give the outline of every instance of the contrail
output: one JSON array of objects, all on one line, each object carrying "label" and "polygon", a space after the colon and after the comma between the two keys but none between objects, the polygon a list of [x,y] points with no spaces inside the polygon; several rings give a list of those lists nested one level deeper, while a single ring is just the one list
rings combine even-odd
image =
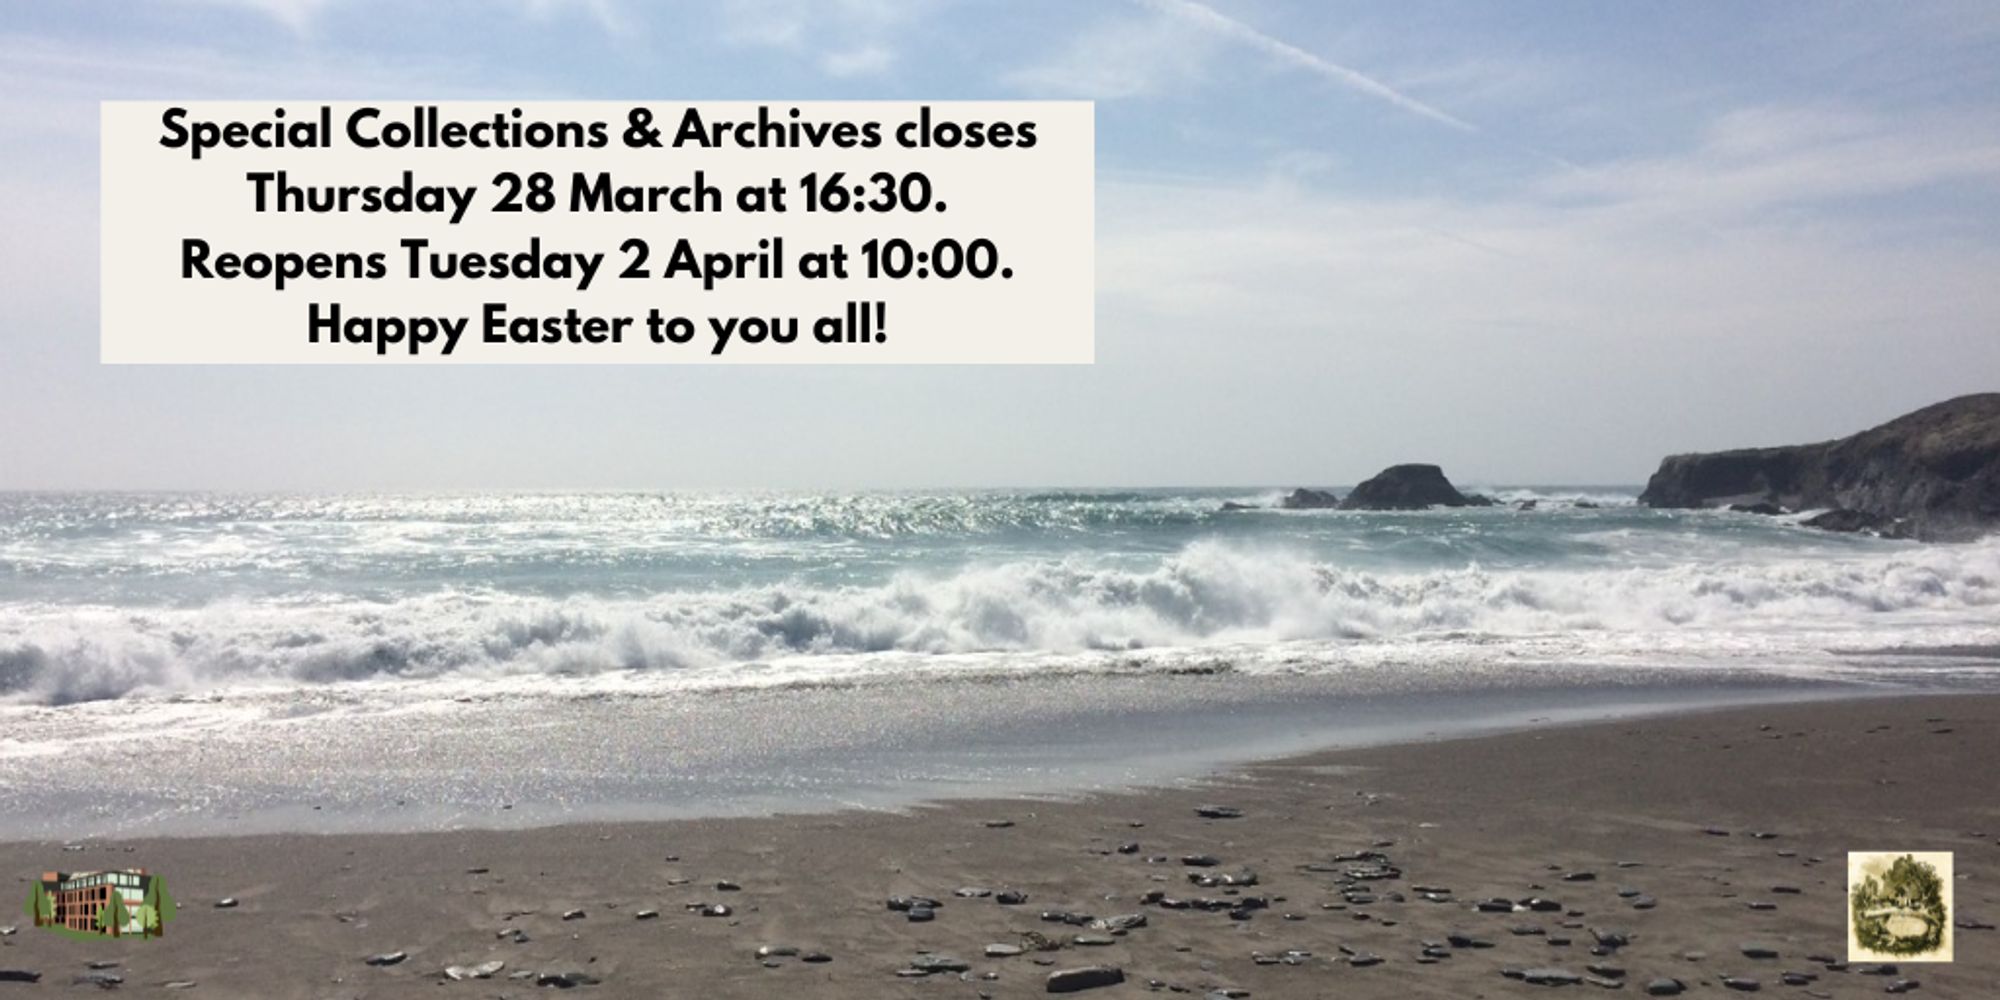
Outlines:
[{"label": "contrail", "polygon": [[1269,35],[1195,0],[1134,0],[1141,4],[1162,13],[1185,18],[1210,30],[1255,47],[1280,59],[1330,79],[1344,86],[1426,118],[1467,133],[1481,132],[1477,126],[1399,91],[1368,75],[1335,63]]}]

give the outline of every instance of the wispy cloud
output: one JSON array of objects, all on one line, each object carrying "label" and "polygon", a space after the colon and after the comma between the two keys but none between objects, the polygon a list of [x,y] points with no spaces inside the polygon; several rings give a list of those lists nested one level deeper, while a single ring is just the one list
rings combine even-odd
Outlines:
[{"label": "wispy cloud", "polygon": [[1419,116],[1464,132],[1478,132],[1477,126],[1394,88],[1370,75],[1327,59],[1271,35],[1195,0],[1134,0],[1142,5],[1165,14],[1184,19],[1214,33],[1257,49],[1287,64],[1306,70],[1351,90]]},{"label": "wispy cloud", "polygon": [[887,71],[898,59],[898,44],[904,31],[936,8],[938,0],[726,0],[720,6],[723,40],[737,44],[766,47],[788,52],[808,60],[828,77],[851,77],[877,74]]}]

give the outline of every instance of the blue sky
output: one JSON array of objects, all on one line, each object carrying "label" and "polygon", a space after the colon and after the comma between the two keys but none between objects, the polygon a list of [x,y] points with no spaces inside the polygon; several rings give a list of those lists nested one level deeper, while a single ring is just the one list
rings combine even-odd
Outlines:
[{"label": "blue sky", "polygon": [[[504,0],[418,4],[364,0],[0,3],[0,487],[428,488],[1347,483],[1398,460],[1435,461],[1469,482],[1634,482],[1669,451],[1832,437],[1949,395],[2000,387],[2000,3],[1365,2],[1255,0],[746,0],[643,4],[626,0]],[[116,368],[96,364],[96,100],[107,98],[1093,98],[1099,102],[1098,360],[1091,368],[655,369]]]}]

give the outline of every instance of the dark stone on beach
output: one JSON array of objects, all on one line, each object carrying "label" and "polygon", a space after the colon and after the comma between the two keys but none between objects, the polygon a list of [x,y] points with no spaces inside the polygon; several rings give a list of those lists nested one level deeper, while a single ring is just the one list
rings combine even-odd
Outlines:
[{"label": "dark stone on beach", "polygon": [[1725,837],[1730,836],[1729,831],[1715,827],[1708,827],[1703,832],[1710,836]]},{"label": "dark stone on beach", "polygon": [[1360,968],[1381,964],[1383,960],[1381,956],[1370,953],[1363,952],[1348,957],[1346,961],[1350,966]]},{"label": "dark stone on beach", "polygon": [[1564,905],[1557,901],[1539,897],[1531,897],[1522,901],[1521,905],[1528,910],[1536,912],[1561,912]]},{"label": "dark stone on beach", "polygon": [[1960,929],[1973,930],[1990,930],[1995,929],[1995,925],[1985,920],[1971,917],[1962,917],[1954,922],[1954,926]]},{"label": "dark stone on beach", "polygon": [[1279,508],[1290,510],[1313,509],[1330,509],[1340,507],[1340,499],[1332,492],[1298,487],[1279,501]]},{"label": "dark stone on beach", "polygon": [[1554,968],[1535,968],[1524,971],[1521,977],[1523,981],[1531,984],[1552,986],[1573,985],[1582,982],[1582,976],[1566,970]]},{"label": "dark stone on beach", "polygon": [[474,866],[466,869],[466,874],[473,875],[481,875],[490,873],[490,868],[483,866]]},{"label": "dark stone on beach", "polygon": [[1906,993],[1919,987],[1921,982],[1915,980],[1899,979],[1885,986],[1885,993],[1898,994]]},{"label": "dark stone on beach", "polygon": [[1027,894],[1014,890],[1005,890],[996,894],[994,898],[999,905],[1020,905],[1026,903],[1028,899]]},{"label": "dark stone on beach", "polygon": [[1816,981],[1817,976],[1812,974],[1793,971],[1786,971],[1780,974],[1780,983],[1793,986],[1804,986]]},{"label": "dark stone on beach", "polygon": [[1513,912],[1516,904],[1511,900],[1503,898],[1494,898],[1478,901],[1474,906],[1478,911],[1491,913],[1502,912]]},{"label": "dark stone on beach", "polygon": [[935,909],[943,905],[940,901],[926,897],[915,896],[911,897],[895,896],[887,898],[885,905],[887,909],[892,911],[905,912],[918,906]]},{"label": "dark stone on beach", "polygon": [[984,898],[992,895],[992,890],[982,887],[962,887],[953,891],[954,895],[961,898]]},{"label": "dark stone on beach", "polygon": [[1147,917],[1139,912],[1112,916],[1092,921],[1090,925],[1093,929],[1108,931],[1115,934],[1121,934],[1130,930],[1146,926],[1148,922]]},{"label": "dark stone on beach", "polygon": [[1761,990],[1761,984],[1757,979],[1746,977],[1735,977],[1725,976],[1720,979],[1720,983],[1728,989],[1746,992],[1756,992]]},{"label": "dark stone on beach", "polygon": [[1657,907],[1657,902],[1656,898],[1647,894],[1640,894],[1632,899],[1630,904],[1634,909],[1643,910],[1647,910]]},{"label": "dark stone on beach", "polygon": [[580,970],[542,971],[535,980],[537,986],[561,989],[568,989],[580,986],[598,985],[602,980]]},{"label": "dark stone on beach", "polygon": [[1003,943],[987,944],[984,949],[985,956],[990,958],[1013,957],[1022,954],[1024,950],[1021,946]]},{"label": "dark stone on beach", "polygon": [[1866,530],[1931,539],[1973,538],[2000,521],[2000,392],[1965,396],[1927,407],[1850,437],[1818,444],[1672,456],[1664,460],[1639,498],[1652,507],[1697,507],[1766,502],[1797,510],[1824,508],[1831,513],[1812,519],[1833,530]]},{"label": "dark stone on beach", "polygon": [[104,990],[110,990],[118,988],[124,981],[123,977],[115,972],[105,971],[91,971],[72,977],[72,985],[93,985]]},{"label": "dark stone on beach", "polygon": [[580,909],[573,909],[563,913],[561,919],[565,921],[571,921],[580,919],[584,919],[588,916],[585,911]]},{"label": "dark stone on beach", "polygon": [[1852,971],[1857,974],[1864,975],[1893,976],[1897,975],[1899,971],[1899,966],[1893,963],[1880,963],[1878,964],[1866,964],[1853,966]]},{"label": "dark stone on beach", "polygon": [[726,917],[732,914],[732,909],[725,904],[716,903],[699,907],[698,913],[704,917]]},{"label": "dark stone on beach", "polygon": [[969,963],[951,956],[931,953],[919,955],[908,964],[910,968],[926,974],[949,972],[964,972],[970,969]]},{"label": "dark stone on beach", "polygon": [[1479,938],[1457,933],[1447,935],[1447,941],[1453,948],[1464,948],[1483,949],[1495,947],[1492,942]]},{"label": "dark stone on beach", "polygon": [[1446,479],[1439,466],[1427,464],[1404,464],[1390,467],[1356,487],[1340,505],[1343,510],[1419,510],[1436,506],[1461,507],[1472,505],[1472,501],[1460,492]]},{"label": "dark stone on beach", "polygon": [[634,913],[634,920],[649,920],[656,919],[659,915],[658,911],[653,909],[642,909]]},{"label": "dark stone on beach", "polygon": [[1121,969],[1108,966],[1087,966],[1051,972],[1046,981],[1046,991],[1052,993],[1067,993],[1115,985],[1124,982],[1125,977]]},{"label": "dark stone on beach", "polygon": [[0,968],[0,982],[38,983],[42,974],[36,971],[22,969],[8,969]]},{"label": "dark stone on beach", "polygon": [[1630,935],[1625,931],[1592,929],[1591,932],[1597,944],[1601,947],[1609,949],[1614,949],[1628,945],[1630,941]]},{"label": "dark stone on beach", "polygon": [[364,961],[367,965],[379,967],[393,966],[402,962],[407,958],[406,952],[396,951],[368,956]]},{"label": "dark stone on beach", "polygon": [[214,907],[220,909],[236,908],[239,904],[238,900],[233,897],[226,897],[215,902]]},{"label": "dark stone on beach", "polygon": [[1777,885],[1771,887],[1770,891],[1776,894],[1787,894],[1791,895],[1802,894],[1802,890],[1798,887],[1787,885]]},{"label": "dark stone on beach", "polygon": [[1575,871],[1564,874],[1561,878],[1565,881],[1572,882],[1594,881],[1597,878],[1594,872],[1586,871]]},{"label": "dark stone on beach", "polygon": [[832,961],[831,956],[823,952],[814,951],[805,953],[800,956],[800,961],[809,964],[824,964]]},{"label": "dark stone on beach", "polygon": [[796,957],[800,950],[794,946],[782,945],[767,945],[759,946],[755,953],[756,957],[764,958]]},{"label": "dark stone on beach", "polygon": [[1117,853],[1124,854],[1136,854],[1140,849],[1140,845],[1136,842],[1127,842],[1119,845],[1116,849]]},{"label": "dark stone on beach", "polygon": [[928,906],[912,906],[906,913],[907,921],[912,922],[928,922],[935,919],[935,910]]},{"label": "dark stone on beach", "polygon": [[1685,984],[1677,979],[1662,977],[1649,981],[1646,988],[1647,995],[1654,996],[1674,996],[1685,992]]},{"label": "dark stone on beach", "polygon": [[1244,814],[1240,808],[1217,805],[1202,805],[1197,807],[1195,811],[1199,817],[1213,819],[1228,819],[1241,818]]},{"label": "dark stone on beach", "polygon": [[1775,959],[1780,956],[1776,949],[1761,944],[1743,944],[1739,950],[1745,957],[1753,959]]},{"label": "dark stone on beach", "polygon": [[1586,965],[1587,971],[1593,974],[1610,978],[1623,978],[1627,971],[1625,967],[1601,963]]},{"label": "dark stone on beach", "polygon": [[1200,854],[1202,855],[1189,855],[1181,857],[1181,862],[1184,866],[1197,867],[1212,867],[1221,864],[1220,859],[1212,855]]},{"label": "dark stone on beach", "polygon": [[742,887],[738,883],[727,880],[721,880],[715,883],[715,889],[718,891],[740,891]]},{"label": "dark stone on beach", "polygon": [[1014,821],[1006,819],[994,819],[985,821],[984,826],[990,829],[1004,829],[1014,827]]},{"label": "dark stone on beach", "polygon": [[1117,943],[1115,938],[1107,935],[1082,934],[1073,936],[1071,940],[1072,944],[1082,947],[1097,947],[1110,946]]}]

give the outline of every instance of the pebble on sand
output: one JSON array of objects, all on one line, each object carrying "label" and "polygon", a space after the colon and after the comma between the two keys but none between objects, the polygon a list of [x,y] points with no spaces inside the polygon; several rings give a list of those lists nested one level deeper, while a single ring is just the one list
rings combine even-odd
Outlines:
[{"label": "pebble on sand", "polygon": [[1047,978],[1046,989],[1048,993],[1067,993],[1120,984],[1126,978],[1120,968],[1107,966],[1086,966],[1051,972]]}]

